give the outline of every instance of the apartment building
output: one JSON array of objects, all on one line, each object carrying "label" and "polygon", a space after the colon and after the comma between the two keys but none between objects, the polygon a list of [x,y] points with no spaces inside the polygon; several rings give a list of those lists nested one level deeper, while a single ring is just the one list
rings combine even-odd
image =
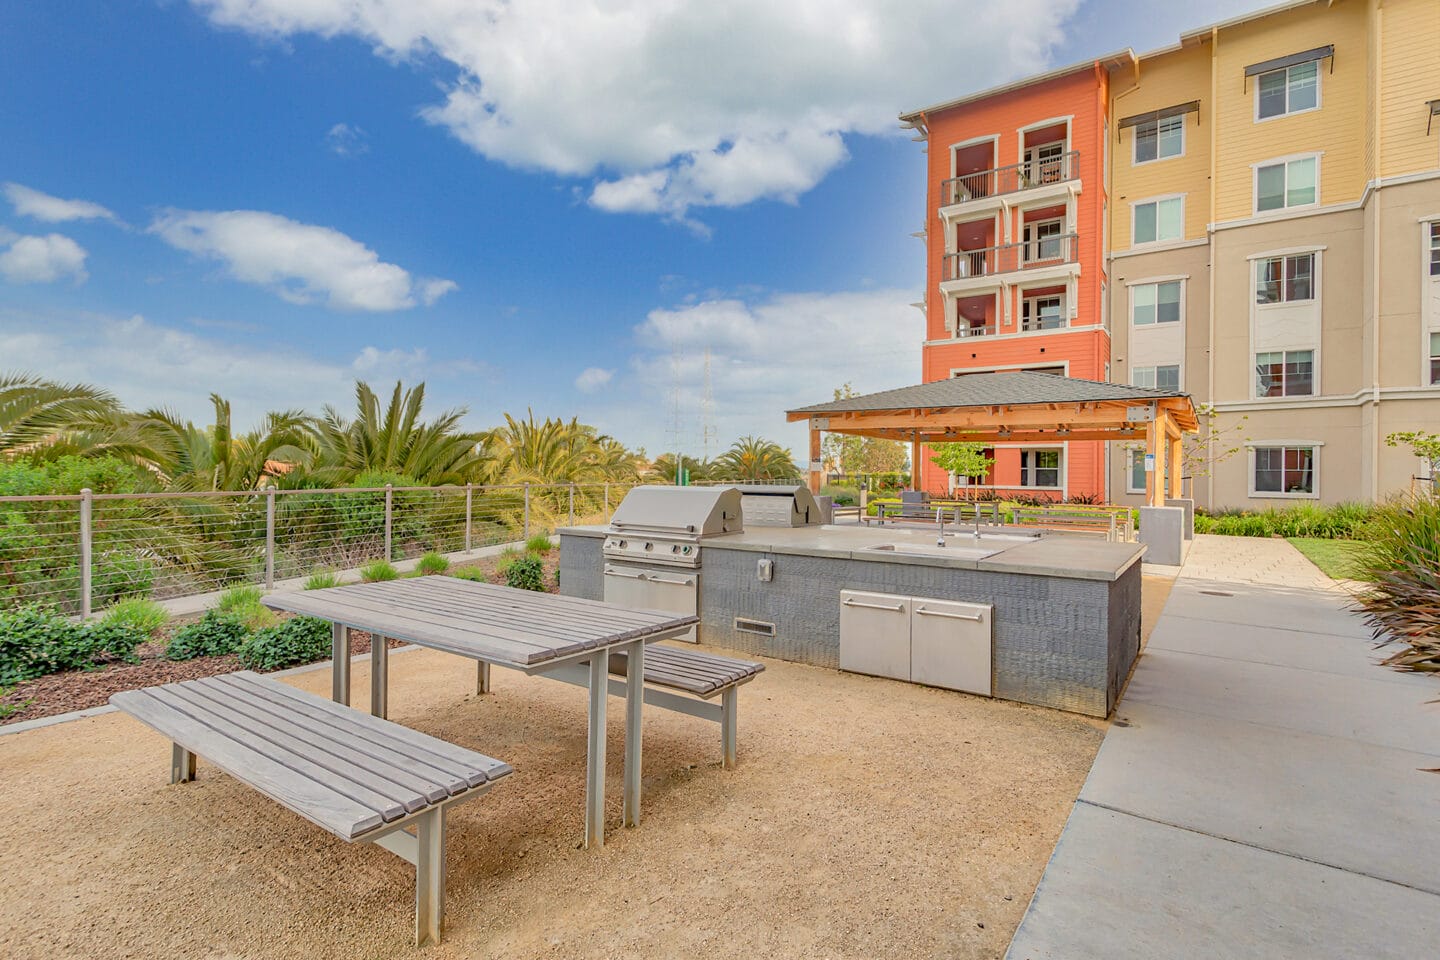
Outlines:
[{"label": "apartment building", "polygon": [[[1110,184],[1114,201],[1110,254],[1114,378],[1137,384],[1174,383],[1215,409],[1211,463],[1195,462],[1186,486],[1203,506],[1255,507],[1299,500],[1372,500],[1406,488],[1424,466],[1407,451],[1384,443],[1393,431],[1440,428],[1440,118],[1440,4],[1432,0],[1339,0],[1335,2],[1293,2],[1185,34],[1176,46],[1138,57],[1132,72],[1113,71],[1111,90],[1117,128]],[[1139,502],[1144,488],[1143,454],[1115,448],[1110,479],[1115,500]]]},{"label": "apartment building", "polygon": [[[1174,46],[1137,57],[1128,51],[902,117],[927,135],[929,174],[926,381],[977,369],[1044,368],[1068,375],[1182,389],[1214,411],[1205,452],[1188,465],[1185,490],[1203,506],[1252,508],[1298,501],[1373,500],[1410,487],[1425,465],[1385,436],[1406,429],[1440,431],[1440,3],[1435,0],[1293,0],[1184,34]],[[1059,454],[1056,494],[1099,493],[1115,502],[1141,502],[1144,488],[1143,454],[1118,443],[1092,453],[1073,443]],[[1040,201],[1030,203],[1028,125],[1065,118],[1066,217],[1040,234]],[[1075,244],[1058,325],[1053,304],[1025,306],[1047,292],[1055,267],[1037,256],[1054,236]],[[1057,454],[1006,464],[998,450],[992,485],[1027,484],[1037,463],[1056,464]],[[999,158],[1019,160],[1018,180],[1006,180],[1000,159],[981,171],[988,135]],[[933,469],[923,476],[928,490],[947,485]],[[1057,244],[1045,253],[1072,254]]]},{"label": "apartment building", "polygon": [[[1104,225],[1106,198],[1104,165],[1112,62],[1100,58],[1007,86],[915,111],[901,120],[923,133],[928,149],[926,336],[922,354],[924,382],[979,372],[1030,370],[1096,380],[1108,378],[1111,348],[1103,317],[1106,292]],[[1061,498],[1072,495],[1104,496],[1108,458],[1101,442],[1085,441],[1040,447],[1000,444],[989,451],[994,461],[988,477],[953,478],[929,461],[929,450],[922,450],[922,486],[934,494],[971,482],[1005,493]]]}]

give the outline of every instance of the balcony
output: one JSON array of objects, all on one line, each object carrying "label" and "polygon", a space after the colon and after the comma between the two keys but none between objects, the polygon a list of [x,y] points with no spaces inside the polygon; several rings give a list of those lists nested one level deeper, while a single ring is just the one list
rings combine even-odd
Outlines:
[{"label": "balcony", "polygon": [[942,182],[940,205],[944,208],[964,204],[979,204],[985,201],[993,201],[998,207],[1004,197],[1007,201],[1027,200],[1031,197],[1016,197],[1012,195],[1033,192],[1037,195],[1063,194],[1070,188],[1066,185],[1079,177],[1079,151],[1070,151],[1056,156],[1034,159],[1011,165],[968,173]]},{"label": "balcony", "polygon": [[[967,281],[979,281],[955,286],[950,292],[958,292],[961,287],[993,285],[999,275],[1051,268],[1066,268],[1078,262],[1078,236],[1074,233],[1063,235],[957,252],[945,255],[942,283],[950,284]],[[1060,272],[1075,272],[1067,269]]]}]

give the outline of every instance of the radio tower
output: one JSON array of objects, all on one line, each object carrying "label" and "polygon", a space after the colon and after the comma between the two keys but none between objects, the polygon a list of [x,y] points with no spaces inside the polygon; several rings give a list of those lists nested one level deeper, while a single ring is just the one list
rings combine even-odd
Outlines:
[{"label": "radio tower", "polygon": [[714,407],[711,372],[711,350],[708,345],[705,350],[704,361],[703,390],[701,408],[702,429],[701,434],[702,455],[705,462],[711,461],[712,447],[716,440],[716,430],[714,422]]}]

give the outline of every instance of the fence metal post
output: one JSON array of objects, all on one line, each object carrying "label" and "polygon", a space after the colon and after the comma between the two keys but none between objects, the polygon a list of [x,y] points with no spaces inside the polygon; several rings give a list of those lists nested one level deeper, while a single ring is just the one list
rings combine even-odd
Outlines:
[{"label": "fence metal post", "polygon": [[607,523],[610,516],[610,485],[607,481],[604,485],[604,518]]},{"label": "fence metal post", "polygon": [[275,491],[273,487],[266,489],[266,531],[265,554],[265,587],[267,591],[274,589],[275,543]]},{"label": "fence metal post", "polygon": [[83,621],[91,616],[92,594],[92,522],[93,494],[91,489],[85,487],[81,492],[79,526],[80,544],[80,614]]},{"label": "fence metal post", "polygon": [[530,483],[524,483],[524,539],[528,542],[530,535],[530,522],[531,508]]},{"label": "fence metal post", "polygon": [[465,517],[464,550],[467,553],[471,552],[472,546],[472,516],[473,494],[473,483],[466,482]]},{"label": "fence metal post", "polygon": [[393,484],[387,483],[385,489],[384,532],[384,559],[388,562],[392,557]]},{"label": "fence metal post", "polygon": [[569,525],[572,526],[575,524],[575,485],[572,481],[569,486]]}]

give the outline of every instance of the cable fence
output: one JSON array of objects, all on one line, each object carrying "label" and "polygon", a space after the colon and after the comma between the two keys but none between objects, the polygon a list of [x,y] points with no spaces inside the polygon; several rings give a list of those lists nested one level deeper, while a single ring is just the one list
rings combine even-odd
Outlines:
[{"label": "cable fence", "polygon": [[317,571],[352,569],[377,559],[406,560],[431,552],[462,554],[487,546],[522,541],[569,524],[605,523],[633,483],[586,483],[363,488],[226,492],[106,494],[0,497],[0,609],[36,603],[84,618],[124,598],[174,599],[250,583],[270,588],[276,581],[306,576]]}]

